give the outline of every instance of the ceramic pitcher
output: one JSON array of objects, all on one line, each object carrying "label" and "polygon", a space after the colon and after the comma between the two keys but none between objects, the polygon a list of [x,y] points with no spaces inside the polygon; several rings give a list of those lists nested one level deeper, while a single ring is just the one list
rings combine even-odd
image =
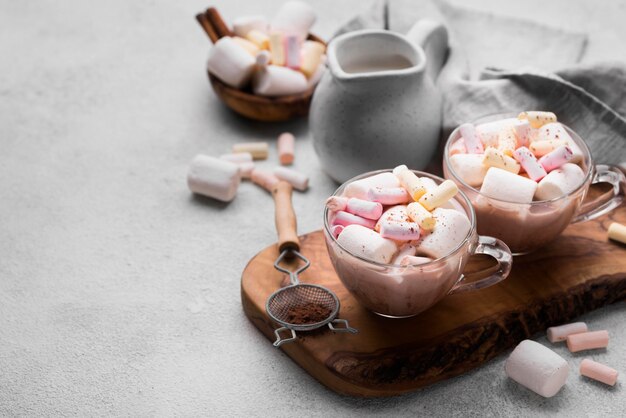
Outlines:
[{"label": "ceramic pitcher", "polygon": [[314,92],[310,114],[310,123],[314,140],[314,147],[324,170],[336,181],[343,182],[361,173],[377,169],[391,168],[400,164],[406,164],[413,169],[423,169],[433,156],[440,136],[442,113],[441,93],[436,89],[434,81],[446,58],[448,39],[446,28],[435,22],[423,20],[417,22],[405,36],[384,30],[364,30],[346,33],[334,39],[327,48],[328,69]]}]

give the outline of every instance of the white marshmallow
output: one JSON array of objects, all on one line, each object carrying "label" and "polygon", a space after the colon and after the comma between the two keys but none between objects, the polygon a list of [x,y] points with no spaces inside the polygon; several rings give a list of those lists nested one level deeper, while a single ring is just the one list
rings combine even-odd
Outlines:
[{"label": "white marshmallow", "polygon": [[301,1],[287,1],[281,6],[271,23],[271,30],[279,30],[288,33],[292,33],[298,35],[303,40],[307,38],[311,26],[315,23],[316,17],[314,9],[308,4]]},{"label": "white marshmallow", "polygon": [[239,165],[240,173],[241,178],[250,179],[252,174],[252,172],[255,168],[255,166],[254,162],[242,162],[240,163],[236,163]]},{"label": "white marshmallow", "polygon": [[520,125],[528,124],[528,121],[521,121],[516,118],[508,118],[477,125],[475,129],[484,146],[488,146],[497,147],[500,132],[504,129],[511,128]]},{"label": "white marshmallow", "polygon": [[326,59],[327,61],[326,55],[322,55],[320,62],[317,67],[313,74],[309,77],[308,82],[307,81],[309,89],[310,88],[314,86],[320,81],[326,70]]},{"label": "white marshmallow", "polygon": [[524,340],[515,348],[505,363],[505,370],[507,375],[515,381],[538,394],[544,397],[551,397],[557,394],[566,382],[569,371],[569,367],[566,361],[556,353],[548,348],[532,340]]},{"label": "white marshmallow", "polygon": [[363,226],[354,224],[346,226],[338,237],[337,242],[345,249],[354,255],[358,256],[381,263],[390,263],[397,250],[397,246],[393,240],[387,239],[382,237],[376,232]]},{"label": "white marshmallow", "polygon": [[370,188],[395,188],[400,187],[400,182],[394,174],[390,172],[385,172],[349,183],[342,194],[346,197],[353,197],[365,200],[368,200],[368,192]]},{"label": "white marshmallow", "polygon": [[571,162],[578,163],[582,161],[583,157],[582,151],[580,148],[566,130],[561,123],[556,122],[552,123],[549,123],[539,128],[536,141],[544,141],[548,140],[559,141],[565,141],[572,151],[573,155]]},{"label": "white marshmallow", "polygon": [[535,198],[538,200],[549,200],[563,196],[573,191],[581,185],[584,179],[585,175],[583,171],[577,164],[567,163],[562,166],[558,169],[552,171],[538,183]]},{"label": "white marshmallow", "polygon": [[271,60],[271,57],[270,53],[266,50],[262,50],[257,53],[256,58],[256,65],[259,70],[262,70],[266,68],[269,64]]},{"label": "white marshmallow", "polygon": [[230,201],[235,197],[240,181],[239,166],[235,163],[204,155],[196,155],[190,165],[187,177],[188,188],[194,193],[214,198],[226,202]]},{"label": "white marshmallow", "polygon": [[307,90],[308,86],[306,78],[302,73],[285,67],[274,65],[269,65],[258,71],[253,78],[253,90],[255,94],[265,96],[281,96],[301,93]]},{"label": "white marshmallow", "polygon": [[420,177],[421,185],[425,188],[426,192],[430,192],[434,189],[438,187],[438,185],[435,181],[428,177]]},{"label": "white marshmallow", "polygon": [[449,157],[450,164],[452,168],[461,179],[471,186],[475,187],[481,185],[488,169],[489,168],[482,163],[484,156],[481,154],[456,154]]},{"label": "white marshmallow", "polygon": [[284,167],[276,167],[274,170],[274,175],[278,178],[285,181],[289,182],[294,188],[300,191],[307,191],[309,179],[308,176],[300,172]]},{"label": "white marshmallow", "polygon": [[532,202],[537,186],[536,182],[527,178],[496,167],[491,167],[487,172],[480,190],[480,192],[486,196],[493,198],[511,202],[524,203],[528,203]]},{"label": "white marshmallow", "polygon": [[455,249],[466,237],[471,227],[470,222],[466,215],[454,209],[437,208],[432,212],[436,219],[436,223],[434,228],[430,234],[424,236],[419,243],[417,250],[418,255],[424,255],[436,259],[447,255]]},{"label": "white marshmallow", "polygon": [[385,222],[402,222],[407,223],[412,222],[411,218],[408,216],[407,207],[406,205],[397,205],[389,208],[382,214],[376,223],[374,229],[380,232],[381,224]]},{"label": "white marshmallow", "polygon": [[402,245],[398,250],[391,263],[392,264],[400,264],[404,257],[411,257],[415,256],[417,250],[416,246],[413,242],[409,242]]},{"label": "white marshmallow", "polygon": [[576,322],[574,323],[565,324],[560,326],[550,327],[547,330],[547,338],[550,342],[554,343],[556,342],[565,341],[569,335],[580,333],[588,332],[588,328],[585,322]]},{"label": "white marshmallow", "polygon": [[240,88],[247,84],[255,67],[255,58],[248,53],[243,47],[239,45],[230,37],[223,37],[217,41],[211,50],[209,56],[207,63],[207,67],[210,72],[225,83],[236,88]]},{"label": "white marshmallow", "polygon": [[233,28],[232,29],[234,34],[241,37],[245,38],[251,30],[258,30],[262,32],[267,32],[268,28],[268,23],[267,19],[263,16],[259,15],[253,16],[245,16],[239,17],[233,20],[232,23]]}]

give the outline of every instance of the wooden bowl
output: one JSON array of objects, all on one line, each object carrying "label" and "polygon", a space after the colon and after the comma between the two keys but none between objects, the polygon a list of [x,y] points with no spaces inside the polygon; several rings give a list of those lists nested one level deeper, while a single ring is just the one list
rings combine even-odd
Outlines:
[{"label": "wooden bowl", "polygon": [[[218,78],[207,71],[210,82],[216,94],[227,107],[241,115],[254,120],[271,122],[284,121],[308,115],[311,100],[315,86],[300,94],[271,97],[260,96],[253,94],[251,90],[236,89],[224,83]],[[214,43],[221,37],[232,35],[215,8],[209,8],[204,13],[198,14],[196,18],[202,27]],[[310,33],[307,39],[319,42],[325,45],[327,44],[318,37]]]}]

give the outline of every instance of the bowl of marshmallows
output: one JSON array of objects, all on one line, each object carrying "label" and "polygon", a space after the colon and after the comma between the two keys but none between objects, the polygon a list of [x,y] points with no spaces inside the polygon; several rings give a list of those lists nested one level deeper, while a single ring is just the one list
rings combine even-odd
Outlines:
[{"label": "bowl of marshmallows", "polygon": [[207,69],[210,82],[217,96],[230,108],[237,113],[249,118],[262,121],[283,121],[307,115],[314,88],[324,73],[326,43],[309,32],[317,17],[311,5],[296,0],[285,2],[271,20],[262,15],[238,17],[228,26],[214,7],[195,16],[214,44],[209,54]]}]

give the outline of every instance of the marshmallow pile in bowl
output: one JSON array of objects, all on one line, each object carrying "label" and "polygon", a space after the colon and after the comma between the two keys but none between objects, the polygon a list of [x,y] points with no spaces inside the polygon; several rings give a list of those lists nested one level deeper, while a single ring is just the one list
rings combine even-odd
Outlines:
[{"label": "marshmallow pile in bowl", "polygon": [[583,160],[583,153],[562,124],[558,122],[555,114],[551,112],[529,111],[520,113],[517,118],[509,118],[477,125],[466,123],[458,128],[461,137],[448,147],[448,154],[450,165],[456,174],[470,186],[480,188],[480,192],[486,196],[511,202],[523,203],[551,200],[568,194],[578,188],[585,179],[585,173],[580,166]]},{"label": "marshmallow pile in bowl", "polygon": [[211,50],[207,63],[208,71],[229,86],[239,89],[246,89],[250,87],[255,95],[272,97],[297,94],[302,93],[315,86],[323,74],[325,59],[325,47],[323,43],[307,39],[311,27],[317,18],[311,6],[300,1],[290,1],[284,3],[270,23],[264,16],[246,16],[235,19],[232,26],[233,36],[226,36],[219,39]]},{"label": "marshmallow pile in bowl", "polygon": [[419,177],[404,165],[396,167],[392,172],[380,173],[348,183],[341,195],[332,196],[327,200],[326,205],[330,212],[329,223],[332,234],[340,245],[352,254],[378,263],[402,265],[423,264],[442,257],[450,253],[461,244],[471,230],[471,224],[464,210],[452,199],[459,191],[454,181],[446,180],[439,184],[427,177]]}]

